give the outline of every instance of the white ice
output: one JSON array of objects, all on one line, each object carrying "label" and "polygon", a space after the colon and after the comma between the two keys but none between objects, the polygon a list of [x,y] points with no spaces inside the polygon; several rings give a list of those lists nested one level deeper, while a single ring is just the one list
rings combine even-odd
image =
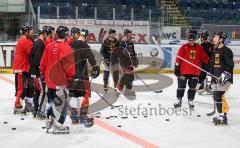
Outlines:
[{"label": "white ice", "polygon": [[[159,147],[172,148],[216,148],[240,148],[240,104],[239,93],[240,75],[234,75],[234,83],[226,95],[226,98],[229,104],[230,110],[228,116],[229,122],[229,126],[215,126],[212,122],[212,117],[207,117],[206,113],[213,111],[212,97],[208,95],[196,95],[195,111],[190,115],[174,115],[170,116],[166,115],[149,115],[146,119],[141,115],[134,115],[139,118],[135,119],[132,116],[128,116],[128,119],[114,118],[107,119],[104,117],[119,115],[120,113],[118,109],[113,110],[109,108],[99,111],[102,113],[100,120],[107,124],[140,138]],[[26,116],[17,115],[13,115],[14,97],[14,85],[0,79],[0,88],[1,92],[0,97],[0,148],[79,148],[92,147],[90,148],[101,147],[109,148],[118,147],[142,147],[142,146],[132,141],[131,138],[126,138],[126,135],[120,136],[115,133],[96,124],[91,128],[86,128],[81,125],[71,125],[68,117],[66,124],[70,126],[71,133],[68,135],[58,135],[46,134],[44,129],[40,127],[45,126],[45,122],[43,121],[33,119],[32,115],[30,114]],[[123,104],[124,106],[137,108],[140,103],[142,108],[158,107],[160,105],[165,108],[172,108],[173,104],[176,100],[176,78],[170,74],[166,74],[174,80],[172,85],[165,89],[163,93],[159,94],[151,92],[137,92],[137,96],[136,100],[130,101],[121,96],[120,99],[114,104]],[[93,93],[91,102],[94,102],[100,99],[95,93]],[[15,76],[3,74],[1,76],[5,77],[13,81]],[[93,80],[94,83],[102,83],[102,75],[98,78]],[[183,107],[187,108],[187,100],[185,95]],[[146,80],[147,84],[155,83],[155,80]],[[141,81],[137,80],[134,84],[141,85]],[[8,124],[3,124],[4,120],[8,122]],[[25,118],[25,120],[20,120],[20,118]],[[165,121],[167,117],[170,121]],[[117,125],[122,125],[122,127],[117,127]],[[11,130],[14,126],[16,130]],[[197,115],[201,115],[201,117],[197,117]]]}]

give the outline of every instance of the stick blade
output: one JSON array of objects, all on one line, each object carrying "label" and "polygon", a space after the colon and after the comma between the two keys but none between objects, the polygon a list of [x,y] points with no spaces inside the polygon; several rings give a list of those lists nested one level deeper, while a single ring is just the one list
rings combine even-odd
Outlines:
[{"label": "stick blade", "polygon": [[216,111],[215,110],[211,112],[206,114],[207,116],[211,116],[215,114]]}]

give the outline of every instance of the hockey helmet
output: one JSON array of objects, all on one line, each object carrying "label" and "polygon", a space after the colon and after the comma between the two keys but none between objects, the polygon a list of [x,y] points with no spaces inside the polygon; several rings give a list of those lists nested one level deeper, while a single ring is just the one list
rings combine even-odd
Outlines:
[{"label": "hockey helmet", "polygon": [[89,31],[86,29],[81,29],[80,34],[84,36],[85,37],[87,37],[89,35]]},{"label": "hockey helmet", "polygon": [[108,32],[109,34],[116,33],[116,30],[115,30],[111,28],[108,30]]},{"label": "hockey helmet", "polygon": [[23,25],[20,29],[20,33],[23,34],[26,32],[30,31],[31,29],[32,31],[32,26],[28,25]]},{"label": "hockey helmet", "polygon": [[71,34],[80,33],[80,29],[76,27],[73,27],[71,30]]},{"label": "hockey helmet", "polygon": [[128,29],[125,29],[124,32],[125,37],[127,34],[132,33],[132,31]]},{"label": "hockey helmet", "polygon": [[51,34],[52,32],[51,27],[49,26],[43,26],[43,28],[42,29],[44,33]]},{"label": "hockey helmet", "polygon": [[66,38],[68,36],[69,30],[67,27],[63,26],[59,26],[56,31],[58,38]]},{"label": "hockey helmet", "polygon": [[207,39],[210,34],[208,30],[203,30],[200,35],[200,37],[205,38],[203,39]]},{"label": "hockey helmet", "polygon": [[223,40],[223,44],[224,42],[227,38],[227,34],[224,32],[217,32],[213,35],[216,35],[220,37],[218,38]]},{"label": "hockey helmet", "polygon": [[190,29],[188,35],[188,40],[191,41],[198,39],[197,38],[197,31],[193,29]]}]

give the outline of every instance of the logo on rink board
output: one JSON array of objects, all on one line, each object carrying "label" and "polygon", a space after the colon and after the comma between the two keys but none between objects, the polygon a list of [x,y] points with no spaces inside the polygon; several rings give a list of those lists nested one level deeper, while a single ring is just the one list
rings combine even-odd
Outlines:
[{"label": "logo on rink board", "polygon": [[2,46],[4,45],[0,46],[0,69],[10,68],[12,67],[14,52],[15,46]]}]

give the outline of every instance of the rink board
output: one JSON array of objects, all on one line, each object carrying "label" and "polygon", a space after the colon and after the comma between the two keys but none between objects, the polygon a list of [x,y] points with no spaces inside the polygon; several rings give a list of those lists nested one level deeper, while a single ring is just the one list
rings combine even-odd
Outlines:
[{"label": "rink board", "polygon": [[[139,59],[139,64],[140,66],[136,70],[140,73],[152,74],[161,73],[172,73],[174,68],[175,56],[177,52],[181,45],[162,45],[160,49],[160,47],[156,45],[150,44],[135,44],[135,49]],[[8,74],[12,73],[13,56],[14,54],[15,47],[15,43],[0,43],[0,73],[4,73]],[[234,56],[234,60],[235,66],[234,71],[235,75],[240,73],[240,51],[239,46],[229,46],[233,52]],[[101,44],[90,44],[90,45],[94,52],[94,54],[98,62],[101,62],[102,60],[100,53]],[[162,49],[161,48],[164,48],[164,50]],[[168,50],[169,52],[165,51]]]}]

